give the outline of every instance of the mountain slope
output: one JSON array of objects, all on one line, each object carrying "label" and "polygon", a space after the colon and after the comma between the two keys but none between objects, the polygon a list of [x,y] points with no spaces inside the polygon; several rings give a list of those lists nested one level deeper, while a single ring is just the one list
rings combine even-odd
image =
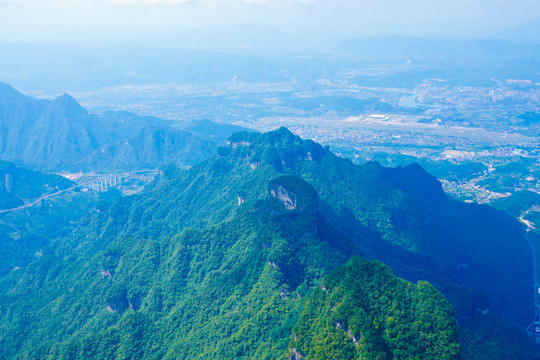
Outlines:
[{"label": "mountain slope", "polygon": [[[300,318],[294,329],[294,335],[290,345],[292,354],[299,358],[322,359],[348,359],[352,358],[381,359],[392,359],[411,358],[416,355],[424,359],[449,359],[457,357],[459,352],[454,324],[451,319],[452,309],[442,296],[429,283],[421,282],[415,285],[393,277],[390,269],[378,262],[371,263],[354,256],[349,262],[337,269],[325,279],[320,289],[316,289],[306,302]],[[410,304],[409,308],[404,312],[395,305],[404,303]],[[440,347],[429,345],[434,343],[451,344]]]},{"label": "mountain slope", "polygon": [[[241,133],[231,136],[229,146],[218,151],[221,156],[198,165],[191,171],[179,171],[173,168],[166,169],[163,177],[152,191],[128,203],[118,202],[107,226],[94,235],[99,238],[116,234],[128,233],[143,237],[171,236],[175,227],[193,226],[202,227],[224,220],[236,211],[238,202],[253,202],[265,193],[267,182],[281,174],[287,173],[301,177],[313,186],[332,211],[325,215],[334,226],[348,229],[349,236],[357,239],[363,247],[367,257],[376,258],[392,266],[398,275],[413,281],[428,279],[442,288],[447,282],[478,289],[489,296],[490,302],[483,305],[524,327],[528,323],[533,312],[531,295],[532,269],[530,250],[523,236],[523,227],[509,216],[485,206],[464,204],[447,197],[438,182],[418,166],[409,166],[405,168],[386,169],[373,162],[356,167],[350,161],[339,158],[311,141],[303,141],[284,129],[265,134]],[[410,266],[411,256],[422,262],[422,266]]]},{"label": "mountain slope", "polygon": [[[28,129],[36,122],[46,107],[48,103],[47,101],[35,100],[20,93],[7,84],[0,82],[0,152],[3,154],[22,154],[25,149],[24,145],[29,141]],[[12,160],[9,157],[3,158],[5,160]]]},{"label": "mountain slope", "polygon": [[[186,229],[171,237],[164,237],[159,240],[130,237],[117,237],[104,249],[86,257],[72,257],[62,260],[49,253],[22,273],[14,273],[1,284],[3,290],[10,287],[1,303],[2,314],[12,314],[3,318],[1,342],[4,357],[14,357],[20,347],[27,351],[22,357],[32,359],[98,359],[127,358],[186,359],[287,358],[292,349],[289,343],[303,304],[311,298],[311,290],[324,277],[358,251],[357,246],[325,221],[319,213],[320,199],[312,187],[298,177],[277,177],[267,185],[266,195],[251,206],[240,206],[239,212],[231,219],[201,230]],[[347,263],[346,271],[361,273],[366,283],[342,284],[342,289],[357,294],[378,288],[393,299],[392,303],[371,304],[369,308],[363,308],[367,316],[376,317],[385,312],[413,310],[422,319],[421,326],[433,326],[428,340],[422,331],[411,335],[409,341],[423,343],[423,349],[408,348],[407,356],[424,356],[426,349],[450,359],[457,359],[457,333],[449,305],[435,290],[423,297],[421,287],[396,279],[385,265],[354,259]],[[396,333],[384,336],[391,346],[407,347]],[[370,351],[387,352],[388,344],[369,342]],[[28,323],[21,318],[24,307],[37,310]],[[414,319],[402,316],[400,326],[413,326]],[[357,346],[353,340],[346,338],[340,341],[353,348]],[[433,307],[441,312],[436,320],[430,313]],[[359,336],[374,329],[358,329]],[[333,284],[343,269],[328,281]],[[359,354],[369,354],[359,345]],[[323,358],[340,358],[338,353]],[[400,294],[404,287],[408,295]],[[330,352],[335,345],[326,347]],[[65,291],[67,283],[71,290]]]},{"label": "mountain slope", "polygon": [[50,102],[39,118],[29,130],[29,141],[26,149],[22,155],[22,162],[34,168],[41,167],[46,169],[59,168],[74,168],[81,161],[85,154],[91,154],[97,150],[103,136],[100,132],[101,125],[71,97],[66,94]]},{"label": "mountain slope", "polygon": [[284,173],[295,174],[312,184],[326,204],[321,210],[330,223],[344,231],[359,243],[364,257],[378,259],[391,266],[398,275],[411,281],[428,280],[436,285],[452,302],[457,316],[465,327],[470,319],[482,315],[486,310],[503,317],[511,324],[508,331],[519,333],[523,342],[528,342],[524,330],[533,313],[533,300],[531,296],[532,272],[530,250],[523,236],[523,227],[512,218],[487,206],[464,204],[447,197],[438,182],[416,165],[387,170],[374,162],[355,167],[350,161],[338,158],[327,150],[310,141],[303,141],[284,129],[265,134],[241,133],[231,136],[228,147],[218,149],[219,157],[198,165],[191,171],[180,171],[173,168],[166,169],[153,191],[129,203],[118,203],[108,216],[115,218],[93,235],[101,241],[123,233],[144,237],[172,236],[176,227],[194,226],[203,227],[226,219],[238,209],[238,203],[252,203],[266,192],[266,182]]}]

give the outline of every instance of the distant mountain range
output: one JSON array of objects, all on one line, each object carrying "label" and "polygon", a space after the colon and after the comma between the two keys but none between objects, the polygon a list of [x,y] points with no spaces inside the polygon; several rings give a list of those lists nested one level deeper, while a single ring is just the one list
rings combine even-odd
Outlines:
[{"label": "distant mountain range", "polygon": [[44,46],[29,44],[0,44],[0,80],[11,84],[19,88],[32,89],[40,89],[50,94],[56,94],[60,91],[68,92],[93,90],[113,86],[173,83],[182,84],[209,84],[227,82],[236,77],[239,82],[252,83],[269,83],[286,81],[287,77],[276,64],[269,60],[251,56],[238,55],[208,51],[200,51],[180,49],[166,49],[151,47],[141,47],[113,44],[98,48],[83,48],[71,45]]},{"label": "distant mountain range", "polygon": [[154,168],[164,163],[174,163],[184,166],[191,166],[215,153],[219,143],[224,141],[230,133],[243,129],[232,125],[223,125],[206,121],[183,125],[191,127],[188,131],[175,126],[183,124],[152,117],[145,117],[122,111],[118,112],[106,112],[101,116],[90,114],[70,96],[66,94],[51,101],[33,99],[20,93],[5,83],[0,83],[0,159],[44,171],[71,171],[88,170],[102,171],[110,169],[121,170],[148,168]]},{"label": "distant mountain range", "polygon": [[[531,23],[515,33],[532,34],[530,39],[508,37],[501,39],[490,37],[472,38],[468,36],[444,37],[432,35],[423,37],[405,36],[406,32],[394,32],[399,35],[358,36],[354,31],[344,34],[342,38],[328,38],[323,29],[318,36],[312,35],[314,42],[296,39],[276,31],[261,31],[255,28],[220,29],[180,34],[166,48],[159,48],[159,39],[152,39],[150,47],[132,46],[117,44],[89,48],[66,45],[0,44],[0,79],[26,92],[42,94],[52,97],[66,92],[91,98],[94,93],[108,89],[126,91],[124,87],[191,86],[211,88],[217,84],[231,85],[240,97],[245,91],[238,92],[238,84],[247,84],[246,90],[255,87],[260,91],[282,85],[299,92],[318,90],[320,85],[332,79],[361,86],[414,88],[427,79],[445,79],[463,86],[494,85],[493,80],[503,82],[507,79],[528,79],[538,83],[539,40],[535,36],[538,23]],[[163,96],[159,89],[151,96]],[[204,50],[185,50],[191,46]],[[325,85],[337,91],[339,87]],[[373,68],[373,61],[381,66]]]}]

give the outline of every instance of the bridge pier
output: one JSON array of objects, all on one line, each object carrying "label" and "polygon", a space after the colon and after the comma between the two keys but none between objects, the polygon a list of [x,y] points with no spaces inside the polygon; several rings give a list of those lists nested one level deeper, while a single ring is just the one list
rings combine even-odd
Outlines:
[{"label": "bridge pier", "polygon": [[534,339],[537,344],[540,344],[540,321],[533,321],[527,328],[527,332],[530,337]]},{"label": "bridge pier", "polygon": [[537,344],[540,344],[540,283],[535,283],[535,314],[534,321],[527,327],[527,331],[528,335],[534,339]]}]

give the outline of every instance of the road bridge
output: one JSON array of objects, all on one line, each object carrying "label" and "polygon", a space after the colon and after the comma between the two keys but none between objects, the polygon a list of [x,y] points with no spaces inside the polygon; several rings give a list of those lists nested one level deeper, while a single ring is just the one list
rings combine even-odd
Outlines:
[{"label": "road bridge", "polygon": [[126,177],[122,178],[122,177],[123,176],[120,175],[116,176],[99,178],[87,183],[84,187],[90,190],[97,191],[106,191],[108,188],[116,186],[124,180],[126,179]]},{"label": "road bridge", "polygon": [[10,209],[0,210],[0,214],[21,210],[39,204],[42,200],[60,195],[78,188],[84,188],[96,191],[105,191],[109,188],[118,185],[123,181],[141,174],[158,174],[160,170],[140,170],[136,171],[126,172],[115,174],[109,174],[78,184],[66,189],[56,191],[56,192],[42,196],[36,200],[18,207]]},{"label": "road bridge", "polygon": [[155,174],[159,173],[159,170],[139,170],[137,171],[125,172],[114,174],[107,174],[85,182],[79,185],[89,190],[98,191],[105,191],[110,188],[118,185],[125,180],[130,179],[139,175],[148,174]]}]

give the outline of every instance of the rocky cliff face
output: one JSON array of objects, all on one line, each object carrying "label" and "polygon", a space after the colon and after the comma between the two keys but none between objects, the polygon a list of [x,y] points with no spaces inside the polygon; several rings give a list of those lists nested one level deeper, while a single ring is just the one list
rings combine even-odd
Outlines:
[{"label": "rocky cliff face", "polygon": [[303,180],[293,176],[283,176],[271,181],[269,185],[269,195],[274,198],[280,201],[287,210],[306,210],[317,211],[317,206],[318,196],[314,188]]},{"label": "rocky cliff face", "polygon": [[120,297],[109,299],[108,299],[106,303],[106,307],[109,312],[115,312],[120,311],[120,312],[125,310],[129,307],[129,303],[126,297],[124,296],[125,297]]},{"label": "rocky cliff face", "polygon": [[292,210],[296,209],[297,204],[295,195],[293,192],[289,191],[282,186],[281,185],[277,185],[269,190],[271,196],[278,199],[284,205],[287,210]]}]

